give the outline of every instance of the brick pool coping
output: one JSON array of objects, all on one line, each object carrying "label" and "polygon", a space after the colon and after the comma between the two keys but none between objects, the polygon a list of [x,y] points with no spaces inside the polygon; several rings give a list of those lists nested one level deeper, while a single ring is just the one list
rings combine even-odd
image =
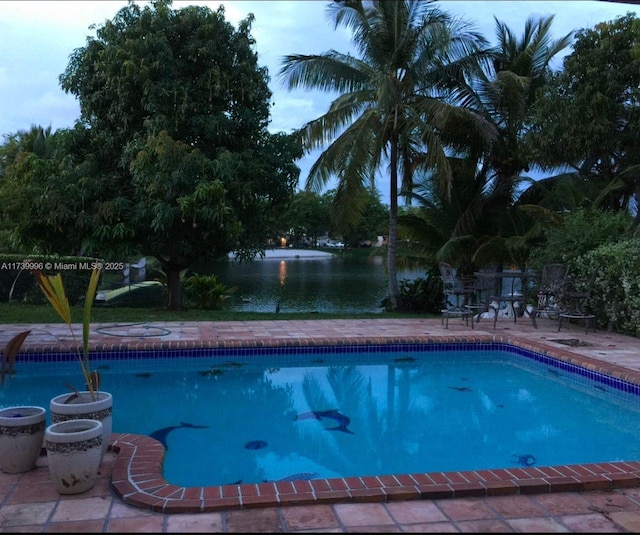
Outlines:
[{"label": "brick pool coping", "polygon": [[[406,500],[501,496],[506,495],[607,490],[640,486],[640,461],[600,463],[467,471],[434,472],[394,475],[321,479],[200,487],[185,487],[168,483],[161,474],[166,451],[159,441],[145,435],[113,433],[110,448],[116,455],[110,484],[118,497],[130,505],[163,513],[192,513],[292,505],[379,502]],[[640,385],[640,373],[539,342],[509,336],[464,334],[460,335],[401,337],[370,337],[355,339],[275,339],[231,341],[176,341],[132,342],[116,344],[93,344],[92,351],[262,347],[298,347],[303,346],[454,343],[504,343],[541,354],[635,384]],[[43,344],[30,347],[29,352],[65,350],[60,344],[53,346]]]}]

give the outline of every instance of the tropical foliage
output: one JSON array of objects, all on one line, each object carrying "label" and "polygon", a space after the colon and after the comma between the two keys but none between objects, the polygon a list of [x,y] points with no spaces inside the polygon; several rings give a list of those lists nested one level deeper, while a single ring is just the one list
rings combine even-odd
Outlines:
[{"label": "tropical foliage", "polygon": [[31,129],[8,135],[0,149],[0,220],[7,231],[5,252],[12,251],[17,252],[24,251],[48,254],[63,254],[70,251],[70,243],[78,244],[79,237],[74,230],[75,217],[78,213],[76,203],[78,185],[64,175],[64,159],[67,153],[67,136],[60,131],[52,133],[50,128],[33,125]]},{"label": "tropical foliage", "polygon": [[197,305],[200,309],[209,309],[218,310],[222,308],[225,302],[231,295],[237,291],[237,287],[228,287],[218,281],[215,275],[206,275],[195,273],[185,279],[185,286],[188,292],[192,293],[195,297]]},{"label": "tropical foliage", "polygon": [[596,208],[590,207],[576,209],[563,215],[556,225],[550,225],[545,228],[544,235],[544,240],[530,251],[529,266],[536,270],[540,271],[545,264],[554,263],[563,263],[572,268],[575,260],[592,250],[608,243],[614,243],[627,240],[633,237],[631,230],[633,219],[630,214],[622,212],[606,212]]},{"label": "tropical foliage", "polygon": [[390,200],[387,260],[390,305],[393,310],[400,306],[397,276],[398,198],[400,191],[411,191],[416,167],[437,168],[444,183],[450,185],[451,169],[446,154],[447,147],[440,133],[455,124],[466,130],[466,136],[482,141],[492,135],[489,125],[477,115],[466,110],[462,98],[454,105],[446,99],[455,94],[454,89],[464,86],[470,73],[476,69],[487,41],[465,21],[452,17],[429,2],[412,0],[394,2],[354,0],[329,4],[328,10],[336,27],[342,26],[353,32],[353,43],[359,55],[354,56],[332,50],[318,55],[291,54],[285,57],[280,75],[290,89],[301,87],[338,93],[326,113],[304,125],[299,133],[306,151],[321,150],[321,154],[311,168],[306,184],[308,189],[321,190],[332,178],[339,180],[333,209],[343,224],[349,224],[363,211],[366,191],[373,185],[382,166],[389,164]]},{"label": "tropical foliage", "polygon": [[31,332],[31,330],[27,330],[16,334],[9,341],[2,350],[2,358],[0,368],[0,386],[3,386],[5,382],[5,378],[11,378],[13,374],[17,355],[21,348],[25,340]]},{"label": "tropical foliage", "polygon": [[[442,310],[442,304],[444,300],[443,287],[439,275],[437,267],[427,268],[426,277],[418,277],[414,279],[400,279],[399,285],[404,311],[414,313],[440,314]],[[389,305],[386,300],[383,300],[382,304],[385,308]]]},{"label": "tropical foliage", "polygon": [[545,168],[564,167],[570,171],[574,180],[589,187],[591,202],[608,210],[636,211],[635,227],[640,223],[637,206],[640,189],[640,141],[637,135],[640,125],[640,20],[629,14],[613,21],[600,23],[595,28],[578,30],[572,52],[565,58],[563,69],[551,76],[539,93],[536,107],[537,113],[527,138],[535,157]]},{"label": "tropical foliage", "polygon": [[640,336],[640,266],[638,262],[640,255],[640,239],[629,239],[612,243],[607,243],[590,250],[582,256],[573,260],[573,274],[580,280],[590,281],[591,298],[589,303],[592,309],[596,313],[599,324],[609,329],[635,336]]},{"label": "tropical foliage", "polygon": [[[541,215],[532,210],[522,210],[529,180],[521,174],[530,170],[535,164],[527,150],[523,137],[527,130],[532,116],[536,90],[543,85],[549,73],[552,59],[570,44],[570,34],[558,40],[552,39],[550,32],[553,16],[527,19],[522,36],[518,38],[503,22],[496,20],[497,45],[490,51],[491,62],[483,63],[463,97],[493,126],[496,134],[490,146],[484,147],[469,143],[466,151],[450,155],[450,167],[454,169],[452,186],[445,190],[439,170],[421,175],[413,198],[418,208],[399,220],[414,252],[453,264],[462,274],[470,275],[474,268],[494,261],[525,268],[530,246],[536,243],[540,231],[531,215]],[[462,135],[455,128],[444,133],[455,137]]]}]

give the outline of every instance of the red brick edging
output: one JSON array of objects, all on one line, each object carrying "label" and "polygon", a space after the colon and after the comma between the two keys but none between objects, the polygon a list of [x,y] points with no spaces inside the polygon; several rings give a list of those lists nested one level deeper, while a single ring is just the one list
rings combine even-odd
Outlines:
[{"label": "red brick edging", "polygon": [[640,461],[542,467],[533,467],[455,472],[442,472],[379,476],[338,478],[298,481],[200,487],[184,487],[171,484],[163,478],[161,469],[166,451],[160,442],[147,436],[131,434],[115,434],[111,447],[116,454],[111,483],[113,490],[127,504],[163,513],[194,513],[246,508],[356,502],[384,502],[398,500],[433,499],[602,490],[640,486]]}]

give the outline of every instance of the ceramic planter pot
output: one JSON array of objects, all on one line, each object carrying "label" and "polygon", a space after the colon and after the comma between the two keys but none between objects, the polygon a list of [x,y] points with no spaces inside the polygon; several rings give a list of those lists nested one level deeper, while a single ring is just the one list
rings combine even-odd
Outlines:
[{"label": "ceramic planter pot", "polygon": [[46,409],[38,406],[16,406],[0,410],[0,469],[7,473],[17,473],[29,471],[35,468],[37,460],[42,451],[46,422]]},{"label": "ceramic planter pot", "polygon": [[103,427],[102,458],[106,452],[109,445],[112,429],[112,407],[113,399],[111,394],[107,392],[97,391],[97,401],[91,401],[91,396],[89,391],[81,391],[79,396],[66,403],[72,394],[68,393],[54,397],[50,402],[50,419],[52,424],[68,420],[79,419],[92,419],[100,421]]},{"label": "ceramic planter pot", "polygon": [[95,483],[102,459],[103,425],[99,420],[87,419],[73,419],[51,424],[46,428],[44,442],[47,453],[50,474],[56,489],[61,494],[78,494],[91,489]]}]

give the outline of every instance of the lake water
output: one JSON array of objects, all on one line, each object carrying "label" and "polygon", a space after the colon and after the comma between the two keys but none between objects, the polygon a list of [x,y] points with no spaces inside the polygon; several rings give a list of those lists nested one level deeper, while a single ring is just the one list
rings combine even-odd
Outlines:
[{"label": "lake water", "polygon": [[[381,302],[388,295],[388,288],[385,260],[382,256],[366,257],[354,257],[338,253],[332,254],[309,250],[281,249],[267,252],[267,256],[263,259],[240,263],[234,260],[222,261],[194,267],[191,271],[203,274],[215,274],[219,282],[238,289],[228,302],[231,310],[249,312],[285,312],[352,313],[371,313],[382,312]],[[408,270],[399,270],[398,279],[424,276],[423,272]]]}]

